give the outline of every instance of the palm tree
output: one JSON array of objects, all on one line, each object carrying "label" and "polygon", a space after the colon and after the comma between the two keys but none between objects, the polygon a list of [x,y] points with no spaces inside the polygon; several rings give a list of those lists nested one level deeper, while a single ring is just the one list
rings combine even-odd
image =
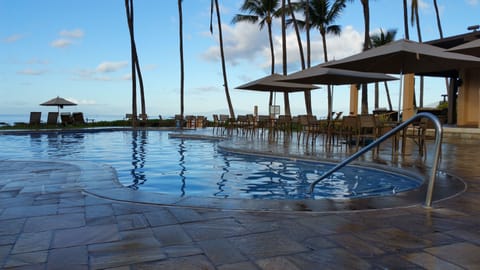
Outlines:
[{"label": "palm tree", "polygon": [[224,83],[225,93],[227,100],[228,105],[231,119],[235,118],[234,110],[233,107],[229,93],[227,77],[226,69],[224,52],[223,43],[223,39],[221,23],[220,12],[218,2],[218,0],[212,0],[211,3],[211,11],[210,30],[212,34],[213,32],[212,20],[213,12],[213,5],[215,4],[219,32],[219,36],[220,50],[221,55],[222,67]]},{"label": "palm tree", "polygon": [[179,23],[179,39],[180,61],[180,104],[180,116],[181,114],[180,123],[180,127],[183,127],[184,111],[184,65],[183,44],[183,19],[182,4],[182,0],[178,0]]},{"label": "palm tree", "polygon": [[443,33],[440,19],[438,5],[437,6],[437,2],[438,1],[434,0],[433,1],[435,9],[436,15],[437,24],[440,36],[440,38],[443,38]]},{"label": "palm tree", "polygon": [[[328,0],[318,0],[316,1],[309,1],[308,10],[308,17],[309,15],[308,25],[319,30],[322,40],[324,56],[324,61],[328,63],[328,58],[326,38],[327,33],[337,35],[341,34],[341,27],[338,25],[332,24],[340,15],[342,11],[346,6],[345,4],[346,0],[336,0],[332,3]],[[327,115],[330,119],[332,110],[332,93],[331,88],[332,87],[328,86],[327,95],[328,93],[328,113]],[[299,26],[303,28],[307,25],[307,20],[303,21],[299,21]]]},{"label": "palm tree", "polygon": [[[419,13],[418,0],[412,0],[411,5],[411,21],[412,25],[416,24],[417,32],[418,36],[418,40],[421,44],[422,40],[420,25],[419,18]],[[420,75],[420,94],[419,101],[420,107],[423,107],[424,84],[424,77]],[[415,104],[415,100],[414,98],[414,102]]]},{"label": "palm tree", "polygon": [[408,15],[407,0],[403,0],[403,7],[404,19],[404,23],[405,39],[409,40],[409,32],[408,19]]},{"label": "palm tree", "polygon": [[[282,38],[282,57],[283,75],[287,75],[287,58],[286,39],[286,21],[285,14],[286,16],[285,7],[285,0],[282,0],[281,7],[281,18]],[[289,96],[288,92],[284,92],[284,99],[285,115],[291,115],[290,107]]]},{"label": "palm tree", "polygon": [[[295,11],[305,6],[302,2],[300,2],[295,3],[296,5],[292,4],[290,0],[288,0],[288,8],[287,10],[291,17],[291,19],[287,20],[286,24],[293,24],[295,31],[296,34],[299,51],[301,62],[301,67],[303,71],[306,67],[305,58],[303,48],[300,32],[298,22],[295,16]],[[305,90],[304,93],[305,104],[306,110],[307,115],[312,115],[311,96],[311,90]]]},{"label": "palm tree", "polygon": [[145,100],[144,91],[143,80],[140,68],[134,35],[134,19],[133,0],[125,0],[125,6],[130,36],[131,50],[132,72],[132,126],[136,126],[137,113],[136,88],[136,75],[138,75],[140,87],[141,105],[142,115],[146,115]]},{"label": "palm tree", "polygon": [[[443,39],[443,33],[441,24],[439,11],[438,7],[437,2],[436,0],[433,0],[434,5],[436,14],[437,27],[438,27],[440,38]],[[449,79],[447,78],[445,78],[446,88],[448,93],[449,85]]]},{"label": "palm tree", "polygon": [[[271,74],[275,74],[275,61],[273,40],[272,29],[272,22],[275,15],[279,7],[279,0],[245,0],[240,10],[249,13],[244,15],[240,14],[235,15],[233,19],[232,18],[232,23],[243,22],[255,23],[259,23],[260,31],[267,24],[271,56]],[[271,106],[273,102],[273,94],[271,91],[269,102],[269,106]]]},{"label": "palm tree", "polygon": [[[363,12],[364,18],[364,36],[363,51],[364,51],[368,50],[371,46],[370,42],[371,42],[369,33],[370,29],[370,19],[369,0],[360,0],[362,5]],[[368,88],[367,84],[362,84],[361,111],[362,114],[368,114]],[[355,1],[353,0],[348,0],[351,1]]]},{"label": "palm tree", "polygon": [[[365,30],[364,35],[364,46],[363,50],[365,51],[369,49],[371,47],[370,40],[369,32],[370,30],[370,19],[369,4],[369,0],[361,0],[362,5],[363,9],[364,19]],[[367,84],[363,84],[362,87],[362,100],[361,113],[364,114],[368,114],[368,88]]]},{"label": "palm tree", "polygon": [[[371,39],[372,47],[378,47],[389,43],[393,41],[394,41],[397,30],[393,29],[389,30],[388,29],[386,35],[381,28],[380,33],[375,35],[371,36]],[[386,81],[384,83],[388,104],[389,106],[389,110],[392,111],[393,107],[391,101],[388,85]],[[378,82],[376,82],[375,85],[375,108],[378,108]]]}]

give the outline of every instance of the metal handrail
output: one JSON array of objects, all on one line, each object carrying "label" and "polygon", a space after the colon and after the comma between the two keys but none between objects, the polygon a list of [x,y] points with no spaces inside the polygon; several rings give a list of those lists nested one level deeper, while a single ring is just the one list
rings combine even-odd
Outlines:
[{"label": "metal handrail", "polygon": [[432,196],[433,192],[434,183],[439,160],[440,150],[442,139],[443,129],[438,117],[430,113],[426,112],[422,112],[415,115],[411,118],[406,121],[401,123],[396,127],[386,133],[375,141],[364,147],[362,149],[346,159],[325,173],[316,180],[310,184],[309,193],[312,194],[317,183],[348,164],[370,150],[375,147],[398,132],[404,129],[418,119],[422,118],[426,118],[430,119],[433,123],[436,131],[435,148],[435,152],[433,158],[433,163],[432,168],[429,179],[427,192],[425,202],[425,207],[431,207]]}]

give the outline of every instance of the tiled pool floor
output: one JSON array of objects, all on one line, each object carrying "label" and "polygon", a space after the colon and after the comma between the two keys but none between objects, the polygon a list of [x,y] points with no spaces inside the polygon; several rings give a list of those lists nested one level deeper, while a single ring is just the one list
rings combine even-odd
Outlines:
[{"label": "tiled pool floor", "polygon": [[[463,179],[467,185],[465,192],[442,201],[435,201],[431,209],[423,207],[421,198],[387,208],[368,203],[361,211],[334,211],[330,208],[316,208],[310,205],[297,208],[286,205],[255,206],[255,202],[209,201],[192,198],[181,203],[176,199],[161,198],[130,192],[114,184],[115,173],[108,166],[83,162],[71,162],[40,160],[26,161],[0,160],[0,267],[17,269],[282,269],[480,269],[480,169],[478,156],[480,145],[467,141],[457,141],[443,144],[440,170]],[[341,150],[327,152],[300,146],[295,142],[270,143],[264,140],[250,139],[247,145],[242,138],[226,142],[226,147],[248,151],[259,151],[276,155],[306,156],[318,159],[342,159],[346,154]],[[413,150],[405,155],[393,155],[383,148],[375,161],[391,166],[423,170]],[[362,202],[352,202],[349,209],[361,208]],[[374,159],[370,153],[361,161],[368,162]]]}]

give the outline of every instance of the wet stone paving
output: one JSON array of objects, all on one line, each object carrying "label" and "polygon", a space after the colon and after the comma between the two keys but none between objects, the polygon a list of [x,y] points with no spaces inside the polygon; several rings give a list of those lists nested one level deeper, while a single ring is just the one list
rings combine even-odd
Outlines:
[{"label": "wet stone paving", "polygon": [[[256,210],[250,207],[246,210],[221,207],[231,202],[216,202],[214,207],[197,207],[174,204],[149,202],[148,196],[143,199],[115,183],[115,173],[110,166],[79,161],[73,162],[41,160],[0,160],[0,267],[7,269],[216,269],[224,270],[237,269],[480,269],[480,168],[478,156],[480,145],[470,140],[444,143],[439,170],[461,178],[466,184],[466,190],[455,196],[433,202],[433,208],[424,208],[420,202],[398,207],[351,211],[300,211],[280,209]],[[320,149],[304,149],[295,142],[289,145],[256,139],[247,144],[241,139],[233,139],[228,145],[242,147],[248,151],[258,150],[280,155],[316,155],[314,151],[325,152]],[[382,149],[379,155],[386,162],[415,167],[416,161],[415,155],[392,158],[390,150]],[[374,161],[373,155],[367,155],[364,161]],[[344,154],[339,153],[332,158],[342,159]]]}]

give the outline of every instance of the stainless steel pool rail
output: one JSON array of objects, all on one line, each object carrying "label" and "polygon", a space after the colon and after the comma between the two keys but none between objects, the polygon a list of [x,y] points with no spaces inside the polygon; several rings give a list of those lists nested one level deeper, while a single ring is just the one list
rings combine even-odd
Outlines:
[{"label": "stainless steel pool rail", "polygon": [[443,129],[439,120],[434,114],[423,112],[415,115],[411,118],[400,124],[373,142],[364,147],[357,152],[341,162],[325,173],[318,179],[311,183],[309,189],[310,194],[313,194],[314,190],[316,184],[356,159],[373,148],[378,146],[381,143],[392,136],[408,127],[411,124],[417,120],[423,118],[427,118],[433,122],[435,130],[435,151],[433,155],[433,163],[429,178],[425,202],[424,206],[429,208],[431,207],[433,190],[440,154],[441,142],[442,144]]}]

